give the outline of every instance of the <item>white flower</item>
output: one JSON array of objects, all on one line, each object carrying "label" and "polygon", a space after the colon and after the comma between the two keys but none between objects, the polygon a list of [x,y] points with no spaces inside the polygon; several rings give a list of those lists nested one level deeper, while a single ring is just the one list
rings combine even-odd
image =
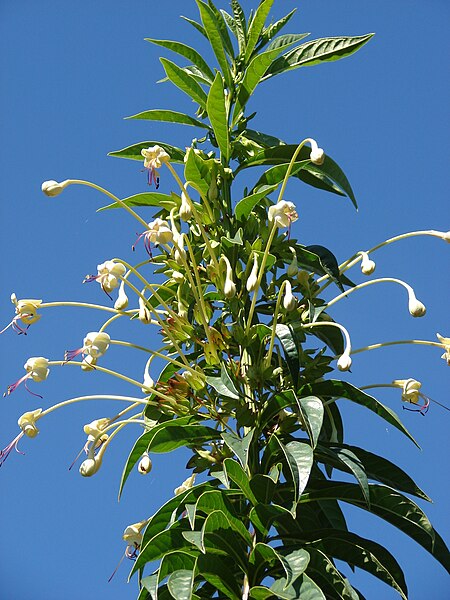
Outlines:
[{"label": "white flower", "polygon": [[289,248],[293,255],[293,259],[288,268],[287,269],[287,275],[290,277],[295,277],[298,273],[298,265],[296,252],[294,248],[291,247]]},{"label": "white flower", "polygon": [[441,336],[438,332],[437,337],[440,343],[444,345],[444,354],[440,357],[445,360],[450,367],[450,338]]},{"label": "white flower", "polygon": [[145,475],[149,473],[152,469],[152,462],[147,452],[145,452],[142,456],[140,461],[138,465],[138,472],[143,475]]},{"label": "white flower", "polygon": [[297,303],[296,299],[292,293],[292,287],[289,281],[285,279],[285,287],[283,301],[283,305],[285,309],[286,310],[290,312],[291,311],[295,309],[297,305]]},{"label": "white flower", "polygon": [[90,356],[96,359],[103,355],[109,347],[110,341],[110,336],[105,332],[91,332],[86,335],[83,341],[83,354]]},{"label": "white flower", "polygon": [[192,208],[185,192],[182,192],[181,197],[181,204],[180,208],[179,213],[180,218],[184,221],[189,221],[192,215]]},{"label": "white flower", "polygon": [[18,425],[22,430],[24,434],[31,438],[37,437],[39,431],[36,426],[36,421],[39,419],[42,412],[42,407],[33,411],[25,412],[18,420]]},{"label": "white flower", "polygon": [[146,233],[146,239],[150,242],[158,244],[159,243],[165,244],[173,239],[173,233],[167,221],[159,218],[157,218],[152,222],[148,223],[149,229]]},{"label": "white flower", "polygon": [[141,532],[144,527],[147,523],[146,520],[127,526],[123,534],[123,539],[127,544],[129,546],[133,546],[137,548],[139,547],[142,541],[142,536]]},{"label": "white flower", "polygon": [[83,427],[84,432],[88,437],[88,441],[92,441],[96,438],[100,438],[104,430],[110,423],[110,418],[101,418],[91,422],[87,424]]},{"label": "white flower", "polygon": [[186,252],[184,248],[184,238],[185,234],[183,232],[174,242],[175,251],[174,254],[174,259],[177,264],[181,266],[185,265],[186,259]]},{"label": "white flower", "polygon": [[33,357],[28,359],[24,365],[24,368],[32,379],[37,382],[41,382],[47,379],[49,372],[49,362],[47,358],[41,357]]},{"label": "white flower", "polygon": [[274,205],[268,208],[268,218],[269,222],[274,223],[277,227],[281,228],[290,226],[292,222],[296,221],[298,217],[294,203],[282,200]]},{"label": "white flower", "polygon": [[122,280],[119,289],[118,296],[114,304],[114,308],[119,311],[122,311],[126,309],[128,305],[129,301],[127,296],[125,292],[125,282],[126,281]]},{"label": "white flower", "polygon": [[310,159],[312,163],[318,165],[322,165],[325,159],[325,154],[323,149],[318,147],[317,143],[314,139],[310,138],[309,139],[309,140],[311,147]]},{"label": "white flower", "polygon": [[392,384],[398,387],[402,388],[402,401],[411,403],[416,404],[419,402],[420,393],[420,389],[422,386],[421,382],[411,378],[406,380],[393,380]]},{"label": "white flower", "polygon": [[31,299],[26,299],[18,300],[14,292],[11,296],[11,301],[15,306],[15,312],[17,316],[16,318],[21,319],[25,324],[29,325],[35,322],[41,318],[41,315],[38,315],[37,312],[43,300]]},{"label": "white flower", "polygon": [[97,266],[98,273],[95,278],[99,283],[105,292],[109,293],[119,286],[119,279],[123,277],[126,271],[126,268],[124,264],[120,262],[115,262],[111,260],[108,260]]},{"label": "white flower", "polygon": [[255,290],[257,285],[258,275],[258,257],[256,253],[254,253],[253,256],[253,264],[251,272],[247,280],[246,284],[246,288],[248,292],[251,292]]},{"label": "white flower", "polygon": [[155,383],[150,374],[149,369],[153,356],[151,356],[147,362],[144,371],[143,387],[141,388],[143,393],[148,394],[154,387]]},{"label": "white flower", "polygon": [[50,197],[58,196],[65,188],[69,183],[69,179],[59,183],[53,180],[49,180],[42,183],[41,189],[44,194]]},{"label": "white flower", "polygon": [[411,293],[409,299],[409,304],[408,306],[410,314],[414,317],[420,317],[424,316],[426,312],[426,308],[424,304],[417,299],[414,294],[415,293]]},{"label": "white flower", "polygon": [[157,145],[141,150],[141,154],[144,158],[144,166],[148,171],[148,183],[150,186],[154,180],[156,188],[157,190],[159,186],[159,174],[157,170],[159,168],[165,163],[169,162],[170,158],[169,154],[164,149],[158,145]]},{"label": "white flower", "polygon": [[370,275],[375,271],[376,265],[374,261],[370,259],[368,253],[362,251],[358,253],[360,254],[362,258],[361,263],[361,269],[362,273],[366,275]]},{"label": "white flower", "polygon": [[185,480],[181,485],[176,488],[175,488],[174,492],[175,496],[179,495],[191,488],[193,487],[195,480],[196,475],[194,474],[193,474]]},{"label": "white flower", "polygon": [[352,360],[349,354],[344,352],[339,358],[337,362],[337,366],[340,371],[348,371],[350,368],[352,364]]}]

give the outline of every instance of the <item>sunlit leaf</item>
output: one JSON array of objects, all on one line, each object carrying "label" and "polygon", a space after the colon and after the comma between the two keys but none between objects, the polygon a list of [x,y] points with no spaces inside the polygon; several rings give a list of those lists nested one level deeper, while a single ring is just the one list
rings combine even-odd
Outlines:
[{"label": "sunlit leaf", "polygon": [[205,123],[194,118],[193,118],[186,114],[170,110],[153,109],[138,113],[127,118],[127,119],[144,120],[182,124],[208,129],[210,127]]},{"label": "sunlit leaf", "polygon": [[206,109],[206,105],[207,97],[205,92],[195,79],[180,67],[171,61],[161,57],[160,60],[163,66],[169,80],[177,87],[189,96],[203,108]]},{"label": "sunlit leaf", "polygon": [[207,63],[199,53],[194,49],[180,42],[167,40],[160,40],[149,38],[145,38],[145,40],[175,52],[183,56],[193,63],[212,84],[214,78],[214,74]]}]

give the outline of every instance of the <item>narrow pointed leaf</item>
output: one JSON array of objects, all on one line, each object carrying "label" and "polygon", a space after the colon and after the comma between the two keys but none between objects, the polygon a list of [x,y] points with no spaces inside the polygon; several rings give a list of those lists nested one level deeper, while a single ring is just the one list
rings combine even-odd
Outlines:
[{"label": "narrow pointed leaf", "polygon": [[205,92],[195,79],[180,67],[171,61],[161,57],[160,60],[168,78],[172,83],[195,101],[202,108],[206,109],[206,103],[207,97]]},{"label": "narrow pointed leaf", "polygon": [[199,512],[203,512],[207,515],[215,511],[220,511],[225,514],[232,529],[243,538],[248,545],[251,545],[252,541],[250,534],[242,522],[234,513],[233,507],[225,495],[221,490],[212,490],[207,491],[198,498],[195,509],[195,515]]},{"label": "narrow pointed leaf", "polygon": [[284,48],[293,44],[307,37],[311,33],[303,33],[299,34],[284,34],[272,39],[270,43],[267,48],[267,50],[279,49],[280,51]]},{"label": "narrow pointed leaf", "polygon": [[[122,202],[131,207],[156,206],[161,206],[161,202],[168,202],[172,201],[172,197],[170,195],[157,192],[150,192],[146,193],[142,193],[138,194],[122,199]],[[97,209],[97,213],[108,209],[122,208],[121,205],[116,202]]]},{"label": "narrow pointed leaf", "polygon": [[278,74],[303,66],[311,66],[323,62],[334,61],[349,56],[358,50],[369,41],[374,34],[370,33],[365,35],[352,37],[341,37],[321,38],[307,42],[292,50],[275,60],[267,71],[265,79]]},{"label": "narrow pointed leaf", "polygon": [[369,509],[370,511],[370,493],[367,475],[364,469],[364,466],[356,455],[349,448],[335,448],[329,449],[322,447],[320,447],[318,456],[324,459],[324,463],[331,459],[331,464],[335,467],[342,470],[342,465],[344,466],[344,470],[353,474],[357,480]]},{"label": "narrow pointed leaf", "polygon": [[208,95],[207,102],[207,111],[214,133],[217,142],[222,155],[228,163],[230,151],[228,120],[223,81],[221,74],[217,73]]},{"label": "narrow pointed leaf", "polygon": [[240,398],[239,393],[230,377],[227,372],[226,368],[222,363],[221,370],[221,377],[214,377],[212,376],[206,377],[207,384],[212,386],[218,393],[226,397],[232,398],[236,400]]},{"label": "narrow pointed leaf", "polygon": [[185,154],[183,150],[174,146],[156,141],[145,141],[127,147],[117,151],[109,152],[108,156],[135,160],[143,162],[143,157],[140,150],[156,145],[160,146],[169,154],[171,162],[179,163],[183,163]]},{"label": "narrow pointed leaf", "polygon": [[259,5],[248,27],[247,43],[245,53],[244,59],[247,64],[249,61],[257,44],[270,11],[273,4],[274,0],[262,0]]},{"label": "narrow pointed leaf", "polygon": [[235,217],[239,220],[247,218],[253,209],[259,202],[260,200],[264,198],[278,187],[278,184],[270,186],[266,186],[262,189],[255,193],[250,195],[243,198],[236,204],[235,209]]},{"label": "narrow pointed leaf", "polygon": [[214,12],[210,6],[200,0],[196,0],[200,12],[201,18],[205,31],[218,62],[225,80],[230,90],[233,86],[233,82],[225,48],[227,44],[226,38],[229,38],[225,23],[222,16],[218,12],[219,18]]},{"label": "narrow pointed leaf", "polygon": [[319,398],[312,396],[308,397],[304,397],[298,400],[298,403],[301,414],[306,426],[313,448],[316,447],[323,422],[324,410],[323,402]]},{"label": "narrow pointed leaf", "polygon": [[214,74],[207,63],[199,53],[194,49],[180,42],[167,40],[160,40],[149,38],[145,38],[145,40],[175,52],[183,56],[193,63],[212,84],[214,78]]},{"label": "narrow pointed leaf", "polygon": [[277,33],[285,26],[295,13],[297,9],[293,9],[293,10],[283,17],[263,30],[261,37],[262,43],[258,48],[262,47],[275,37]]},{"label": "narrow pointed leaf", "polygon": [[342,398],[350,400],[367,408],[377,414],[386,421],[403,433],[419,448],[419,446],[407,429],[404,427],[399,418],[392,410],[381,403],[373,397],[369,395],[347,382],[335,380],[329,380],[305,385],[302,389],[302,394],[312,395],[316,395],[320,397],[327,397]]},{"label": "narrow pointed leaf", "polygon": [[189,115],[171,110],[153,109],[138,113],[127,118],[127,119],[144,120],[175,123],[209,129],[209,126],[205,123],[189,116]]},{"label": "narrow pointed leaf", "polygon": [[222,432],[221,435],[222,438],[230,449],[235,453],[239,460],[243,468],[246,469],[248,462],[249,447],[254,435],[254,430],[250,430],[244,437],[245,438],[240,438],[233,434],[226,432]]},{"label": "narrow pointed leaf", "polygon": [[199,23],[192,19],[188,18],[184,16],[181,16],[181,18],[190,24],[206,38],[207,38],[206,32],[203,26]]},{"label": "narrow pointed leaf", "polygon": [[277,442],[282,451],[289,469],[294,487],[293,505],[291,511],[295,516],[296,506],[308,482],[313,462],[313,452],[311,447],[307,444],[295,441],[292,441],[285,445],[279,440],[277,436],[272,436],[271,439]]},{"label": "narrow pointed leaf", "polygon": [[146,545],[142,547],[130,574],[130,576],[142,568],[148,563],[162,558],[167,553],[176,550],[180,550],[195,557],[199,554],[198,549],[192,549],[191,546],[183,536],[184,530],[176,523],[169,529],[163,531],[151,539]]},{"label": "narrow pointed leaf", "polygon": [[255,506],[258,502],[256,497],[250,486],[250,482],[248,477],[244,470],[239,463],[235,460],[227,457],[224,461],[224,470],[228,478],[236,484],[241,490],[246,498]]},{"label": "narrow pointed leaf", "polygon": [[194,571],[190,570],[178,570],[171,573],[168,580],[167,585],[169,591],[175,600],[191,600],[194,581]]},{"label": "narrow pointed leaf", "polygon": [[230,600],[242,600],[242,593],[240,585],[235,576],[234,571],[230,569],[230,561],[217,556],[205,555],[201,555],[198,560],[197,567],[202,576]]},{"label": "narrow pointed leaf", "polygon": [[293,333],[293,329],[291,325],[281,324],[276,324],[276,335],[282,346],[294,387],[297,389],[300,370],[300,363],[298,349],[295,339],[295,334]]}]

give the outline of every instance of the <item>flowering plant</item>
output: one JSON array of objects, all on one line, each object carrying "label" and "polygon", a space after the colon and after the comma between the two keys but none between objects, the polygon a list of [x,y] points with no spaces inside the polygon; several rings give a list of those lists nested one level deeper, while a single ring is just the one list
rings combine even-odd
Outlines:
[{"label": "flowering plant", "polygon": [[[287,70],[348,56],[365,44],[371,36],[331,38],[298,44],[305,34],[277,35],[292,15],[265,27],[273,1],[263,0],[248,20],[237,0],[232,2],[232,14],[218,11],[212,2],[197,2],[202,22],[193,24],[209,39],[220,69],[212,70],[198,52],[180,43],[151,40],[187,58],[194,64],[184,68],[162,58],[167,78],[198,104],[196,117],[168,110],[148,110],[132,118],[175,122],[204,129],[206,135],[185,150],[152,140],[111,153],[115,156],[144,161],[149,183],[158,189],[161,180],[172,176],[177,187],[170,195],[154,191],[121,200],[93,183],[76,180],[44,182],[43,193],[55,197],[71,184],[89,185],[108,195],[114,202],[106,208],[122,207],[141,224],[142,260],[135,266],[122,259],[105,260],[85,281],[97,281],[108,296],[119,290],[113,308],[101,307],[113,315],[96,331],[85,334],[81,347],[67,352],[62,362],[34,356],[25,363],[26,375],[7,388],[11,394],[22,381],[44,382],[53,367],[68,364],[112,374],[138,389],[135,397],[120,397],[128,406],[114,416],[97,419],[84,428],[86,457],[79,469],[84,477],[98,473],[107,449],[119,431],[131,423],[143,429],[126,462],[120,486],[121,490],[135,465],[142,475],[151,471],[151,455],[185,446],[190,449],[189,475],[162,509],[125,529],[126,555],[135,560],[132,572],[138,573],[139,598],[157,597],[295,598],[311,594],[316,598],[354,598],[360,596],[338,569],[336,559],[365,569],[407,597],[403,574],[395,558],[378,544],[349,531],[338,502],[350,503],[379,516],[403,530],[448,567],[448,551],[420,508],[403,493],[428,498],[400,468],[383,458],[346,443],[338,404],[341,397],[367,408],[412,439],[396,414],[365,391],[331,375],[334,370],[349,371],[353,355],[376,346],[353,350],[348,328],[332,319],[332,305],[368,285],[391,282],[406,289],[410,315],[421,318],[426,312],[410,285],[397,278],[384,277],[354,284],[345,273],[360,263],[363,274],[371,276],[375,268],[373,254],[381,247],[410,235],[429,235],[449,241],[449,233],[426,231],[400,235],[370,249],[364,249],[339,266],[332,252],[320,245],[304,246],[293,237],[292,227],[301,209],[284,196],[291,176],[322,190],[356,199],[345,174],[311,137],[291,144],[250,128],[246,107],[258,84]],[[111,338],[114,320],[121,318],[159,327],[163,342],[158,350]],[[144,354],[142,382],[107,368],[107,353],[113,345],[136,348]],[[40,300],[19,300],[13,295],[16,314],[9,325],[24,334],[51,304]],[[425,414],[431,402],[415,379],[399,379],[387,385],[397,388],[406,407]],[[4,460],[23,435],[33,438],[38,434],[37,421],[58,408],[80,399],[75,398],[46,409],[38,408],[19,417],[20,433],[1,455]],[[237,202],[232,193],[234,182],[244,170],[253,171],[255,166],[266,169]],[[404,340],[390,343],[419,343],[442,348],[448,360],[448,339],[438,335],[438,341]],[[136,207],[158,207],[152,222],[140,217]],[[332,480],[333,470],[353,474],[357,483]],[[160,375],[155,375],[154,359],[165,361]],[[337,286],[340,292],[327,298],[329,285]],[[161,561],[156,569],[144,571],[156,561]]]}]

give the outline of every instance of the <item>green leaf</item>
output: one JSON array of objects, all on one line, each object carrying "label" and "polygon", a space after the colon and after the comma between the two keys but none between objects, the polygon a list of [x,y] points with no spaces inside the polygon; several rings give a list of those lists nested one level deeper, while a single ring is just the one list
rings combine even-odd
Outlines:
[{"label": "green leaf", "polygon": [[296,441],[292,441],[285,445],[279,439],[275,434],[270,437],[277,442],[283,453],[294,485],[294,500],[291,512],[295,517],[296,506],[308,482],[313,462],[313,452],[310,445]]},{"label": "green leaf", "polygon": [[264,586],[253,586],[250,590],[249,597],[254,600],[276,600],[277,596],[266,587]]},{"label": "green leaf", "polygon": [[261,47],[267,44],[287,23],[292,17],[295,13],[297,9],[293,9],[292,11],[280,19],[263,30],[261,37],[262,44],[259,46]]},{"label": "green leaf", "polygon": [[297,388],[300,370],[300,364],[298,348],[295,339],[295,335],[291,325],[281,324],[276,324],[276,335],[280,342],[284,352],[289,371],[291,375],[294,388]]},{"label": "green leaf", "polygon": [[272,40],[268,46],[267,50],[278,49],[280,50],[297,42],[301,40],[310,35],[310,33],[303,33],[299,34],[285,34],[272,39]]},{"label": "green leaf", "polygon": [[188,125],[208,129],[210,127],[205,123],[189,116],[186,114],[170,110],[152,109],[127,117],[127,119],[144,120],[175,123]]},{"label": "green leaf", "polygon": [[239,53],[242,54],[245,49],[247,33],[247,27],[245,15],[243,10],[241,6],[237,0],[231,0],[231,4],[233,12],[234,17],[235,29],[235,33],[238,43],[239,49]]},{"label": "green leaf", "polygon": [[227,478],[233,481],[241,490],[246,498],[255,506],[259,502],[250,486],[250,482],[248,477],[244,470],[236,460],[230,458],[226,458],[223,463],[224,468]]},{"label": "green leaf", "polygon": [[184,531],[177,522],[169,529],[165,530],[154,537],[144,546],[142,546],[141,550],[131,571],[130,577],[141,568],[144,568],[147,563],[155,561],[162,558],[163,556],[176,550],[182,550],[184,554],[189,554],[195,558],[200,554],[197,548],[193,549],[190,544],[183,536]]},{"label": "green leaf", "polygon": [[[450,572],[450,554],[442,539],[432,526],[425,514],[414,502],[398,492],[386,486],[375,484],[370,484],[371,512],[395,526],[417,542],[429,552]],[[312,485],[313,489],[304,493],[300,501],[301,503],[322,498],[332,498],[352,504],[363,509],[368,510],[366,502],[358,485],[343,482],[319,481],[315,480]]]},{"label": "green leaf", "polygon": [[306,250],[315,254],[319,257],[320,262],[324,270],[330,277],[338,286],[341,291],[344,291],[340,278],[340,273],[338,263],[336,258],[332,252],[324,246],[320,245],[310,245],[306,247]]},{"label": "green leaf", "polygon": [[[122,200],[126,205],[131,207],[154,206],[160,206],[162,202],[168,202],[172,201],[172,197],[170,195],[157,192],[150,192],[148,193],[142,193],[138,194],[125,198]],[[120,204],[116,202],[97,209],[97,212],[100,212],[104,210],[116,208],[121,208]]]},{"label": "green leaf", "polygon": [[245,541],[247,545],[252,545],[252,539],[250,534],[240,519],[235,516],[233,508],[230,502],[227,498],[222,490],[208,490],[198,498],[195,509],[195,515],[199,512],[203,512],[207,515],[216,511],[221,511],[226,517],[232,529]]},{"label": "green leaf", "polygon": [[258,42],[267,18],[273,4],[274,0],[262,0],[259,5],[252,19],[249,23],[248,29],[247,42],[244,59],[247,64],[251,57],[256,45]]},{"label": "green leaf", "polygon": [[237,220],[246,219],[249,215],[253,209],[259,202],[260,200],[264,198],[278,187],[278,184],[270,186],[265,186],[257,192],[243,198],[236,204],[235,209],[235,216]]},{"label": "green leaf", "polygon": [[217,142],[220,150],[226,162],[228,162],[230,151],[229,133],[228,124],[228,118],[225,97],[223,79],[220,73],[217,73],[208,95],[207,102],[207,111],[214,133]]},{"label": "green leaf", "polygon": [[286,579],[282,578],[277,580],[271,585],[270,590],[277,594],[277,598],[284,600],[327,600],[325,596],[321,590],[308,575],[304,574],[295,581],[293,585],[286,587]]},{"label": "green leaf", "polygon": [[260,503],[267,504],[271,502],[273,498],[276,488],[276,484],[273,478],[268,475],[257,473],[251,478],[250,482],[250,486],[255,496]]},{"label": "green leaf", "polygon": [[181,16],[181,18],[193,26],[198,31],[207,39],[207,37],[206,32],[203,26],[194,20],[186,17],[185,16]]},{"label": "green leaf", "polygon": [[[360,600],[361,596],[357,593],[344,576],[339,571],[333,563],[333,559],[324,552],[309,544],[308,551],[310,555],[310,561],[308,566],[307,573],[321,588],[330,600]],[[358,546],[353,549],[358,558]]]},{"label": "green leaf", "polygon": [[276,48],[256,55],[250,62],[246,69],[244,77],[241,83],[240,83],[235,106],[233,112],[232,121],[232,125],[236,124],[243,112],[247,102],[261,80],[268,67],[279,53],[280,49]]},{"label": "green leaf", "polygon": [[323,165],[316,165],[311,163],[304,168],[312,174],[312,175],[319,179],[323,177],[335,183],[350,199],[357,210],[358,207],[357,202],[351,186],[347,178],[342,170],[336,162],[328,156],[326,156]]},{"label": "green leaf", "polygon": [[194,581],[194,570],[187,570],[186,569],[173,571],[170,575],[167,584],[169,591],[175,600],[191,600]]},{"label": "green leaf", "polygon": [[206,581],[210,583],[229,599],[234,600],[241,600],[242,593],[239,581],[237,580],[234,572],[230,568],[230,561],[217,556],[213,556],[206,554],[199,557],[197,565],[198,570],[202,575]]},{"label": "green leaf", "polygon": [[357,456],[359,461],[363,464],[368,477],[396,489],[421,498],[427,501],[431,502],[429,496],[418,487],[411,477],[395,464],[384,458],[358,447],[345,444],[322,444],[333,449],[348,449]]},{"label": "green leaf", "polygon": [[292,533],[292,531],[296,529],[296,524],[290,511],[283,507],[275,504],[258,504],[250,510],[249,517],[254,526],[263,536],[267,537],[273,524],[276,523],[277,530]]},{"label": "green leaf", "polygon": [[227,30],[226,25],[220,12],[213,10],[211,6],[205,3],[200,0],[196,0],[200,13],[202,22],[214,53],[216,57],[229,90],[233,90],[233,81],[226,53],[226,49],[230,54],[230,45],[231,47],[231,56],[233,52]]},{"label": "green leaf", "polygon": [[194,49],[180,42],[167,40],[160,40],[149,38],[145,38],[145,41],[158,45],[175,52],[183,56],[193,63],[209,81],[211,84],[214,78],[214,74],[207,63],[199,53]]},{"label": "green leaf", "polygon": [[[310,537],[314,547],[318,548],[326,554],[360,568],[370,573],[393,588],[406,600],[408,593],[403,573],[395,558],[384,547],[377,543],[359,536],[354,533],[330,530],[306,533],[306,538]],[[313,551],[311,557],[313,561]]]},{"label": "green leaf", "polygon": [[320,397],[326,397],[343,398],[365,407],[377,414],[386,421],[403,433],[419,448],[420,447],[405,427],[404,427],[399,418],[390,408],[385,406],[373,397],[369,395],[347,382],[336,380],[328,380],[303,386],[302,393],[309,395],[316,395]]},{"label": "green leaf", "polygon": [[229,375],[224,364],[221,364],[221,377],[216,377],[210,376],[206,377],[206,383],[211,386],[222,396],[231,398],[237,400],[240,398],[239,393]]},{"label": "green leaf", "polygon": [[143,162],[143,157],[140,150],[156,145],[161,146],[170,156],[170,161],[176,163],[183,163],[185,154],[183,150],[174,146],[156,141],[145,141],[127,147],[117,151],[109,152],[108,156],[135,160]]},{"label": "green leaf", "polygon": [[285,142],[280,139],[268,134],[250,129],[244,129],[243,135],[248,139],[253,141],[266,148],[281,145],[285,145]]},{"label": "green leaf", "polygon": [[[268,186],[277,185],[281,183],[284,179],[286,175],[288,168],[288,163],[278,165],[274,166],[266,170],[258,180],[253,189],[258,189],[262,186]],[[300,171],[309,163],[306,159],[305,161],[295,162],[292,167],[291,172],[291,176],[297,176]]]},{"label": "green leaf", "polygon": [[285,565],[284,567],[287,577],[286,585],[288,586],[293,584],[299,576],[303,574],[309,563],[310,558],[309,554],[304,548],[295,550],[283,549],[278,549],[278,554],[282,556],[284,555],[284,559],[287,564],[287,569]]},{"label": "green leaf", "polygon": [[324,409],[323,402],[318,398],[313,396],[298,398],[298,404],[301,416],[306,428],[311,441],[312,447],[315,448],[317,443],[322,426],[324,414]]},{"label": "green leaf", "polygon": [[178,426],[174,425],[160,430],[152,437],[148,447],[148,452],[163,453],[170,452],[182,446],[187,446],[193,444],[201,444],[220,437],[219,433],[214,429],[210,427],[198,425],[194,425]]},{"label": "green leaf", "polygon": [[201,193],[205,196],[207,196],[211,179],[211,169],[214,163],[214,159],[208,160],[204,160],[192,150],[187,155],[187,159],[185,163],[184,172],[185,180],[191,182],[195,183]]},{"label": "green leaf", "polygon": [[311,66],[323,62],[334,61],[349,56],[358,50],[369,41],[374,34],[370,33],[362,36],[349,37],[345,36],[341,37],[321,38],[304,43],[275,60],[267,71],[265,79],[302,66]]},{"label": "green leaf", "polygon": [[204,109],[206,109],[206,104],[207,98],[206,94],[202,88],[193,77],[180,67],[171,61],[161,57],[160,60],[163,66],[169,80],[177,87],[189,96]]},{"label": "green leaf", "polygon": [[231,559],[244,570],[247,568],[247,563],[248,557],[247,550],[249,544],[243,541],[242,537],[236,534],[233,530],[226,514],[219,510],[210,513],[205,520],[202,530],[204,533],[204,539],[205,549],[216,553],[218,552],[222,553]]},{"label": "green leaf", "polygon": [[235,453],[241,464],[244,469],[248,468],[247,467],[248,461],[249,447],[252,440],[254,434],[254,430],[252,429],[242,438],[240,438],[234,434],[227,432],[222,432],[221,435],[222,438],[229,448]]}]

